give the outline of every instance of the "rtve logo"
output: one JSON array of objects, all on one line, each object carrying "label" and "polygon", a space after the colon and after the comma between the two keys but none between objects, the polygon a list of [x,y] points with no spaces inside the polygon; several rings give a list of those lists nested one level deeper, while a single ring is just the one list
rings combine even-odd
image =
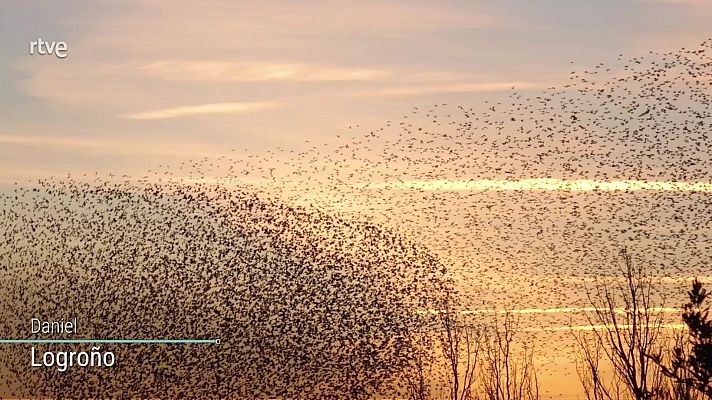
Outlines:
[{"label": "rtve logo", "polygon": [[66,58],[68,49],[66,42],[61,41],[57,42],[51,41],[53,42],[44,41],[41,37],[36,41],[30,41],[29,46],[29,55],[35,55],[36,53],[40,55],[50,55],[54,54],[57,58]]}]

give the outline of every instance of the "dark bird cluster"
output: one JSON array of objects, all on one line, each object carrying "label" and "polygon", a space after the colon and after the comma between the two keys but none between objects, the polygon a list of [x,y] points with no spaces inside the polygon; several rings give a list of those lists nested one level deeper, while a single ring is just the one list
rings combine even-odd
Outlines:
[{"label": "dark bird cluster", "polygon": [[[55,368],[29,368],[30,345],[0,344],[3,358],[2,385],[11,397],[94,398],[363,398],[386,391],[408,348],[403,338],[413,326],[418,310],[430,308],[448,289],[443,266],[421,246],[374,225],[350,222],[325,214],[260,199],[256,194],[221,186],[172,182],[132,183],[101,180],[91,183],[68,179],[44,181],[32,189],[16,189],[14,195],[1,199],[0,226],[0,310],[5,338],[28,338],[31,318],[78,318],[78,336],[66,335],[51,339],[220,339],[221,344],[101,345],[117,355],[114,368],[76,368],[62,373]],[[90,351],[89,345],[36,344],[38,351]]]},{"label": "dark bird cluster", "polygon": [[[304,151],[276,149],[263,156],[199,162],[200,172],[230,182],[261,187],[264,193],[289,203],[333,213],[346,218],[390,227],[431,249],[448,267],[463,298],[462,309],[474,310],[486,308],[566,309],[562,312],[528,312],[532,329],[557,327],[586,322],[576,308],[586,306],[585,287],[601,275],[617,274],[617,253],[629,247],[637,263],[652,268],[662,294],[675,305],[692,276],[712,280],[712,215],[712,158],[709,153],[712,146],[712,39],[692,48],[625,58],[572,73],[567,82],[544,90],[513,91],[501,100],[474,107],[438,104],[428,107],[414,107],[411,112],[378,128],[351,127],[340,133],[336,144],[306,143]],[[547,189],[543,179],[549,179],[555,187]]]},{"label": "dark bird cluster", "polygon": [[[712,40],[697,47],[630,58],[572,73],[568,83],[540,91],[512,92],[506,99],[472,108],[445,104],[417,108],[375,130],[356,125],[338,134],[337,144],[306,144],[304,150],[275,149],[264,155],[235,155],[165,167],[137,180],[85,182],[81,179],[50,180],[2,199],[0,252],[3,316],[21,333],[31,310],[51,314],[70,309],[87,321],[85,335],[220,337],[221,347],[120,348],[117,356],[126,364],[109,372],[65,374],[45,370],[31,374],[15,369],[6,378],[44,394],[63,397],[73,392],[92,397],[121,391],[129,383],[141,397],[212,397],[365,398],[392,384],[393,370],[407,354],[407,345],[399,341],[418,321],[415,311],[437,307],[453,286],[459,294],[457,308],[476,316],[507,306],[527,317],[524,332],[549,332],[584,319],[578,308],[587,304],[583,287],[602,275],[616,274],[615,263],[620,247],[630,247],[638,265],[650,265],[661,294],[683,293],[690,276],[712,279],[712,159],[710,155],[712,123]],[[6,354],[22,358],[27,350],[2,349]]]}]

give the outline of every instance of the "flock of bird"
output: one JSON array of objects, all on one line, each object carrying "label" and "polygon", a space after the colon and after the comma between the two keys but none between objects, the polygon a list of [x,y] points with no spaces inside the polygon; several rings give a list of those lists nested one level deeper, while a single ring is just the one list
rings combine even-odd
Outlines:
[{"label": "flock of bird", "polygon": [[[363,398],[387,383],[401,361],[404,345],[401,341],[416,315],[409,311],[431,307],[448,288],[443,266],[421,246],[375,225],[356,223],[259,199],[253,194],[222,187],[173,183],[83,183],[70,179],[45,181],[33,189],[19,190],[13,199],[3,199],[0,274],[3,284],[1,317],[9,338],[28,337],[30,317],[46,320],[78,318],[79,336],[62,336],[71,339],[219,339],[221,344],[104,345],[116,354],[116,366],[109,368],[76,368],[64,373],[54,368],[29,368],[29,344],[3,348],[6,386],[25,388],[12,396],[69,397],[212,398],[216,397]],[[89,351],[88,345],[37,345],[43,351]]]},{"label": "flock of bird", "polygon": [[[0,199],[0,268],[2,315],[14,335],[24,336],[30,315],[78,315],[86,337],[172,337],[221,338],[221,346],[125,346],[115,348],[119,366],[110,370],[79,370],[66,375],[50,369],[26,371],[27,347],[0,348],[12,367],[2,373],[5,383],[20,395],[101,396],[130,389],[142,397],[367,398],[396,385],[394,372],[408,356],[408,344],[401,340],[417,320],[415,311],[435,308],[456,290],[459,310],[477,314],[508,307],[530,317],[530,332],[571,324],[586,304],[585,287],[602,275],[615,275],[618,250],[626,248],[657,277],[659,296],[680,302],[690,277],[712,278],[712,193],[703,185],[712,182],[712,108],[712,39],[697,47],[625,59],[572,74],[568,83],[542,91],[512,92],[505,100],[471,108],[441,104],[413,111],[376,129],[352,128],[338,136],[339,143],[315,145],[305,151],[279,149],[245,158],[230,155],[164,167],[139,178],[70,177],[43,181]],[[565,183],[583,180],[648,183],[644,189],[544,189],[526,186],[527,180],[545,178]],[[655,189],[659,182],[703,184],[696,189]],[[495,187],[517,181],[519,187]],[[478,181],[495,186],[477,188]]]},{"label": "flock of bird", "polygon": [[[426,109],[415,108],[408,114],[377,129],[351,128],[336,145],[314,145],[304,152],[276,149],[264,157],[253,156],[246,160],[204,160],[187,167],[165,169],[179,175],[250,186],[283,201],[393,228],[427,246],[452,267],[453,276],[474,295],[472,307],[484,298],[510,308],[540,306],[555,308],[571,306],[580,283],[603,273],[616,273],[615,259],[623,246],[667,281],[711,274],[710,207],[712,109],[708,106],[712,97],[712,41],[705,41],[699,47],[626,59],[621,55],[613,66],[600,64],[582,72],[572,72],[568,83],[539,92],[511,93],[506,100],[476,108],[438,104]],[[456,185],[483,182],[520,182],[550,177],[565,183],[586,180],[606,182],[632,181],[630,189],[602,190],[458,189]],[[655,190],[656,183],[701,184],[702,189]],[[635,190],[638,183],[647,184],[647,189]]]}]

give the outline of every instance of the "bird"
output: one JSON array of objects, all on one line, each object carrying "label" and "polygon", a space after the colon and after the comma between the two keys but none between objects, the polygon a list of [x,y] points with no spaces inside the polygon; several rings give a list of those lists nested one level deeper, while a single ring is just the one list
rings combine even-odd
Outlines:
[{"label": "bird", "polygon": [[122,367],[113,369],[42,370],[41,376],[26,368],[28,347],[0,345],[11,374],[2,372],[20,397],[138,397],[368,399],[397,391],[399,369],[418,354],[411,340],[419,334],[433,334],[444,306],[484,332],[498,326],[497,314],[516,310],[521,341],[548,347],[541,361],[548,372],[571,369],[575,352],[563,329],[588,323],[587,292],[597,279],[617,276],[620,247],[630,247],[637,264],[646,266],[661,283],[654,288],[661,298],[675,298],[690,276],[707,276],[712,259],[712,219],[709,212],[712,180],[710,86],[712,40],[693,48],[626,58],[612,65],[600,64],[568,75],[568,82],[526,95],[516,92],[479,104],[451,104],[450,100],[415,107],[376,126],[353,122],[329,144],[305,143],[296,148],[232,151],[221,157],[200,157],[177,165],[165,164],[137,177],[122,172],[51,177],[35,182],[17,183],[10,194],[0,196],[0,309],[7,335],[26,336],[27,315],[73,313],[82,321],[87,337],[138,338],[152,337],[221,339],[220,346],[112,346]]}]

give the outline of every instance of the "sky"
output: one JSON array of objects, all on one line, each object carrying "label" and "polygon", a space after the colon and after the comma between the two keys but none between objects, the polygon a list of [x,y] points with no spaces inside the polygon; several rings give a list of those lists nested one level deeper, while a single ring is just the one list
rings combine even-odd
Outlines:
[{"label": "sky", "polygon": [[[514,88],[523,91],[536,91],[565,81],[570,69],[613,60],[620,53],[631,55],[695,45],[704,40],[712,6],[711,2],[688,0],[585,1],[559,0],[542,1],[342,2],[124,1],[0,1],[0,181],[4,184],[43,176],[92,171],[135,174],[161,163],[223,154],[232,149],[247,155],[277,147],[299,149],[305,147],[305,141],[328,142],[349,125],[376,126],[401,115],[414,106],[444,102],[470,104],[494,98]],[[29,55],[29,42],[39,39],[67,42],[68,57]]]},{"label": "sky", "polygon": [[[247,157],[278,148],[300,151],[322,143],[338,144],[343,131],[357,126],[367,131],[408,114],[413,108],[445,103],[473,105],[506,97],[513,90],[534,95],[549,87],[565,84],[571,71],[615,61],[620,53],[628,57],[695,46],[711,36],[712,0],[594,0],[400,1],[305,1],[273,2],[128,0],[123,2],[0,0],[0,191],[31,179],[87,173],[140,175],[160,164],[177,165],[187,160],[224,155]],[[611,181],[599,179],[557,180],[550,176],[534,176],[517,181],[456,179],[391,183],[373,182],[373,189],[470,192],[484,189],[566,191],[566,195],[547,193],[527,215],[509,211],[513,195],[496,193],[475,196],[460,212],[447,209],[437,216],[448,224],[431,220],[422,237],[442,239],[427,243],[446,256],[461,252],[461,258],[499,262],[499,241],[506,229],[487,219],[500,208],[500,221],[523,225],[506,244],[532,249],[521,260],[551,268],[560,250],[547,252],[548,244],[564,242],[556,233],[565,232],[574,243],[588,246],[587,228],[578,228],[568,218],[538,218],[555,213],[557,201],[568,217],[578,210],[570,203],[589,205],[588,192],[613,191],[603,201],[610,213],[585,213],[575,221],[595,225],[600,215],[638,221],[637,209],[618,210],[626,195],[618,191],[695,192],[689,203],[703,209],[711,183],[626,179]],[[394,225],[419,225],[415,203],[429,205],[447,195],[384,195],[385,205],[406,209]],[[29,42],[38,39],[67,42],[68,57],[29,55]],[[562,258],[556,275],[530,266],[513,272],[518,276],[533,275],[533,280],[570,278],[570,258]],[[570,305],[547,302],[530,305],[535,318],[571,313]],[[508,258],[501,268],[476,273],[501,279],[503,269],[513,268]],[[640,221],[654,221],[664,213],[641,213]],[[653,229],[674,231],[678,226],[659,223]],[[608,237],[610,227],[602,223],[599,237]],[[689,205],[687,217],[696,218],[697,209]],[[546,322],[543,330],[563,328]],[[683,254],[675,246],[670,253]],[[545,231],[543,238],[531,234]]]}]

